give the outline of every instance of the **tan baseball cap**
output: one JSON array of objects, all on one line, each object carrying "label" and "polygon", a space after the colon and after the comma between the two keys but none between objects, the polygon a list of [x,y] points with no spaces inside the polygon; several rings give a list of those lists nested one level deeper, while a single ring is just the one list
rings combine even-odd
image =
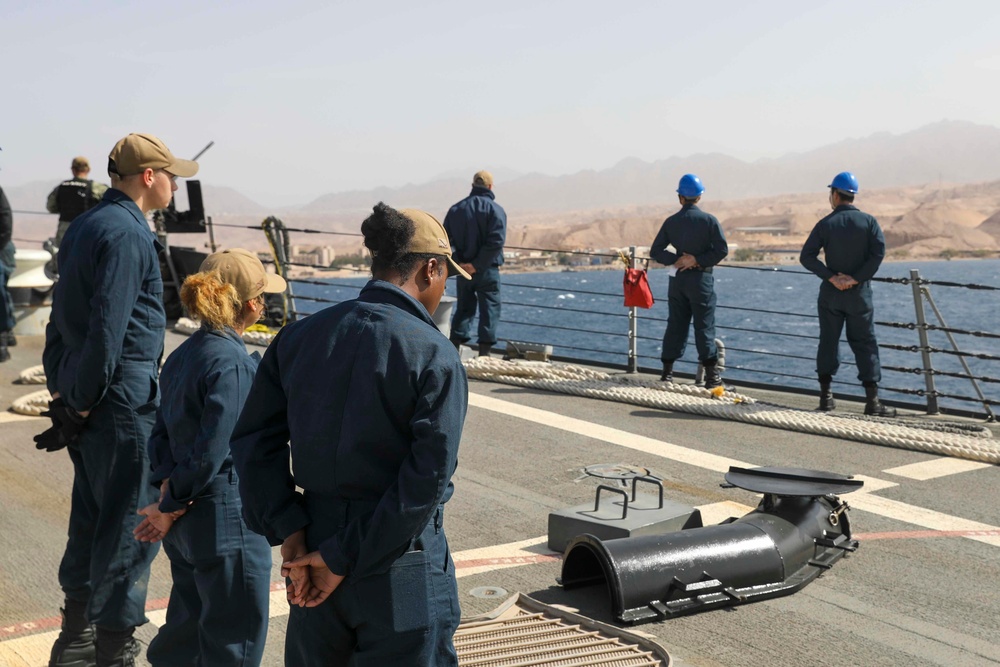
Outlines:
[{"label": "tan baseball cap", "polygon": [[82,156],[78,156],[73,159],[71,165],[71,169],[76,170],[89,170],[90,166],[89,162],[87,158]]},{"label": "tan baseball cap", "polygon": [[176,158],[159,138],[149,134],[133,133],[120,140],[109,154],[109,173],[124,177],[141,173],[146,169],[163,170],[175,176],[187,178],[193,176],[197,173],[199,165],[193,161]]},{"label": "tan baseball cap", "polygon": [[450,241],[446,231],[441,222],[426,212],[414,209],[400,209],[398,212],[414,223],[415,231],[408,248],[408,253],[440,255],[446,257],[450,268],[449,274],[457,274],[467,279],[471,279],[470,275],[456,263],[452,257]]},{"label": "tan baseball cap", "polygon": [[233,248],[211,254],[201,264],[199,271],[217,271],[225,282],[234,286],[242,302],[249,301],[263,293],[283,293],[287,287],[286,281],[280,276],[266,272],[265,268],[258,257],[250,251],[242,248]]},{"label": "tan baseball cap", "polygon": [[494,182],[492,174],[489,171],[481,170],[474,175],[473,182],[474,186],[491,188]]}]

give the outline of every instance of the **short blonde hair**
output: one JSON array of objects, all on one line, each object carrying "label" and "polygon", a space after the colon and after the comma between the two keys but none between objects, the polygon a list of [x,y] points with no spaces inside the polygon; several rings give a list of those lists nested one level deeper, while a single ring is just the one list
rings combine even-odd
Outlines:
[{"label": "short blonde hair", "polygon": [[191,317],[200,321],[213,329],[220,330],[226,327],[235,328],[243,310],[243,304],[240,300],[236,289],[232,284],[224,282],[217,271],[207,271],[190,275],[185,279],[180,292],[181,301]]}]

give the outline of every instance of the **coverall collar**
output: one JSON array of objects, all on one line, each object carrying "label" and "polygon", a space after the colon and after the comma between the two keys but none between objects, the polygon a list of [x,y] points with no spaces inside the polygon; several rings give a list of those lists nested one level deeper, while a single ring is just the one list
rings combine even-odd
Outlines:
[{"label": "coverall collar", "polygon": [[149,223],[133,199],[123,192],[114,188],[108,188],[101,200],[106,201],[117,205],[129,212],[138,224],[151,236],[153,236],[153,242],[157,252],[161,252],[164,248],[158,239],[149,228]]},{"label": "coverall collar", "polygon": [[834,212],[838,212],[848,210],[857,210],[857,207],[852,204],[839,204],[834,210]]},{"label": "coverall collar", "polygon": [[245,343],[240,335],[235,330],[230,327],[226,327],[222,330],[214,329],[203,324],[202,331],[207,335],[212,335],[229,340],[236,344],[245,351],[246,347]]},{"label": "coverall collar", "polygon": [[495,200],[495,195],[490,188],[477,186],[473,186],[471,191],[470,196],[480,196],[487,197],[492,200]]},{"label": "coverall collar", "polygon": [[372,303],[386,303],[401,308],[436,328],[437,326],[430,315],[421,303],[408,294],[399,287],[386,281],[374,279],[366,284],[359,296],[360,301]]}]

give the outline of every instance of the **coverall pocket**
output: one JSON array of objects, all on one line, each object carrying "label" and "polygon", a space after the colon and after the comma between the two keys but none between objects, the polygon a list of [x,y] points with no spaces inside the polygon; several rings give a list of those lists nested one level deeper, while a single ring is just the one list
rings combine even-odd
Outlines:
[{"label": "coverall pocket", "polygon": [[140,414],[145,414],[154,412],[157,405],[157,400],[159,396],[159,389],[157,379],[143,364],[136,368],[119,366],[120,372],[121,384],[126,404]]},{"label": "coverall pocket", "polygon": [[379,618],[378,625],[385,627],[386,631],[401,633],[421,631],[425,632],[430,628],[434,615],[434,604],[429,555],[427,551],[412,551],[406,553],[397,560],[386,573],[369,577],[358,582],[360,598],[374,602],[375,615]]},{"label": "coverall pocket", "polygon": [[165,326],[165,319],[161,309],[152,306],[151,303],[162,302],[164,287],[162,277],[156,276],[143,282],[142,291],[147,297],[145,305],[146,325],[152,329],[157,329]]}]

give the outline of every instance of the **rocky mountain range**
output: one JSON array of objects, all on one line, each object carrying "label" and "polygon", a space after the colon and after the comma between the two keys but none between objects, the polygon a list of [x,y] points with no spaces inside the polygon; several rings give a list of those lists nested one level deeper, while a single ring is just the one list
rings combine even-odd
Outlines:
[{"label": "rocky mountain range", "polygon": [[[498,169],[495,193],[509,214],[509,244],[530,247],[605,247],[649,243],[663,217],[677,207],[674,190],[678,176],[687,172],[699,173],[707,187],[703,207],[719,216],[727,232],[745,247],[795,246],[826,211],[826,186],[834,173],[847,168],[857,173],[863,187],[857,204],[879,217],[893,252],[931,257],[942,253],[989,254],[1000,250],[1000,128],[959,121],[944,121],[901,134],[878,133],[865,138],[845,140],[807,152],[749,162],[719,154],[704,154],[653,161],[626,158],[610,168],[555,176]],[[258,225],[266,215],[277,215],[290,226],[352,234],[375,201],[422,208],[442,217],[450,204],[467,194],[469,179],[454,171],[425,183],[325,194],[299,207],[269,210],[233,188],[203,184],[206,208],[216,223],[238,226],[216,232],[228,243],[264,247],[260,232],[238,228]],[[5,189],[14,209],[39,211],[53,183],[33,183]],[[39,236],[53,223],[47,217],[16,214],[17,235]],[[324,243],[346,250],[360,246],[355,236],[309,237],[301,242]],[[187,206],[182,192],[177,205],[182,210]]]}]

